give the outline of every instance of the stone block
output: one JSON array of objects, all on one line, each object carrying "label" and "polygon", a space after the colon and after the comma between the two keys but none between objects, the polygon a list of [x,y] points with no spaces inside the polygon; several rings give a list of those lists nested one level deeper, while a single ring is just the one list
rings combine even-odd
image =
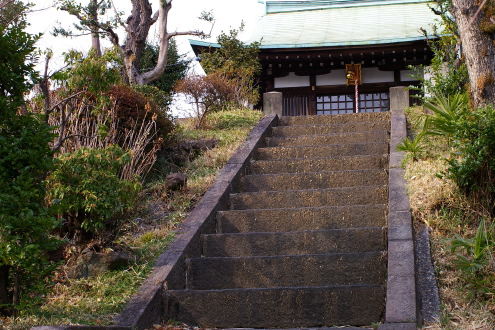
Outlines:
[{"label": "stone block", "polygon": [[251,171],[255,174],[291,173],[306,173],[311,172],[334,171],[369,169],[385,169],[388,165],[388,155],[385,154],[381,155],[371,155],[349,156],[330,158],[293,159],[282,160],[259,160],[251,164]]},{"label": "stone block", "polygon": [[371,155],[382,155],[388,153],[388,143],[372,143],[332,144],[334,145],[310,146],[293,146],[281,147],[261,148],[256,151],[256,159],[261,160],[276,160],[285,159],[308,158],[332,158],[346,156]]},{"label": "stone block", "polygon": [[386,216],[387,208],[385,204],[371,205],[342,206],[283,209],[260,209],[224,211],[218,212],[217,217],[221,229],[219,232],[227,233],[252,232],[270,232],[293,231],[318,230],[340,228],[371,227],[382,227],[386,226]]},{"label": "stone block", "polygon": [[389,169],[389,209],[391,212],[396,211],[410,211],[410,206],[409,201],[405,185],[404,173],[404,169]]},{"label": "stone block", "polygon": [[333,188],[327,189],[301,190],[289,191],[269,191],[232,194],[230,198],[232,210],[251,209],[249,208],[260,209],[271,209],[307,207],[340,206],[347,205],[382,204],[387,202],[387,186],[360,186],[358,187]]},{"label": "stone block", "polygon": [[263,112],[267,115],[278,115],[280,118],[283,114],[283,96],[281,92],[268,92],[263,94]]},{"label": "stone block", "polygon": [[386,309],[386,314],[385,318],[387,323],[416,323],[417,317],[416,292],[415,287],[415,276],[397,276],[389,275],[387,282]]},{"label": "stone block", "polygon": [[378,130],[381,131],[388,131],[390,124],[386,121],[376,121],[368,122],[362,121],[364,122],[354,122],[342,124],[314,125],[304,125],[282,126],[275,127],[273,131],[274,136],[284,137],[308,135],[319,135],[335,133],[366,131]]},{"label": "stone block", "polygon": [[381,252],[363,252],[361,253],[337,253],[331,254],[266,256],[242,257],[208,257],[188,259],[190,263],[187,276],[188,280],[187,289],[208,290],[215,290],[241,288],[309,287],[319,287],[333,285],[383,284],[385,279],[386,263]]},{"label": "stone block", "polygon": [[359,122],[375,122],[382,121],[389,122],[390,112],[374,112],[372,113],[357,113],[341,115],[323,116],[289,116],[281,118],[281,125],[320,125],[343,124]]},{"label": "stone block", "polygon": [[390,109],[391,111],[398,110],[403,111],[405,108],[409,107],[409,91],[407,87],[401,86],[397,86],[399,87],[391,87],[389,91],[390,93]]},{"label": "stone block", "polygon": [[273,137],[267,138],[267,146],[271,147],[286,146],[315,146],[337,144],[359,143],[374,142],[383,143],[388,142],[389,136],[387,131],[381,130],[383,131],[375,131],[353,132],[339,133],[316,135],[305,135],[294,137]]},{"label": "stone block", "polygon": [[415,272],[414,247],[412,240],[395,240],[393,241],[389,240],[388,245],[388,276],[414,276]]},{"label": "stone block", "polygon": [[411,213],[410,211],[390,211],[388,215],[388,234],[389,240],[413,240],[413,233]]},{"label": "stone block", "polygon": [[250,233],[215,234],[203,235],[202,239],[203,245],[203,254],[207,257],[229,257],[252,256],[298,255],[357,252],[366,252],[386,250],[386,237],[385,228],[356,228],[334,229],[311,231],[272,232]]},{"label": "stone block", "polygon": [[388,173],[384,170],[376,169],[374,170],[333,171],[314,173],[283,173],[277,174],[247,175],[241,179],[241,184],[243,191],[249,192],[258,191],[280,191],[287,190],[318,189],[359,186],[386,185],[388,181]]},{"label": "stone block", "polygon": [[303,287],[267,289],[196,290],[166,291],[166,306],[165,313],[166,317],[184,322],[190,325],[198,325],[205,328],[259,328],[268,329],[325,327],[338,325],[367,326],[379,320],[384,308],[383,304],[384,288],[378,285],[368,286]]}]

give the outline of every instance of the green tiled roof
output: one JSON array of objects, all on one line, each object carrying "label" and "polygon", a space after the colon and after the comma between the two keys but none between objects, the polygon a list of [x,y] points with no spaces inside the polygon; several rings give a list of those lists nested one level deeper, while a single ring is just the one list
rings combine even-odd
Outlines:
[{"label": "green tiled roof", "polygon": [[403,4],[408,3],[429,2],[432,0],[268,0],[266,3],[266,13],[273,13],[293,11],[309,10],[331,8],[337,8],[359,6],[364,6],[390,4]]},{"label": "green tiled roof", "polygon": [[[292,11],[284,11],[276,13],[269,13],[259,19],[254,37],[248,42],[262,40],[261,48],[290,48],[311,47],[354,46],[405,42],[423,39],[424,37],[420,30],[422,28],[431,33],[432,25],[438,18],[430,9],[427,2],[415,0],[332,0],[328,1],[298,1],[307,5],[321,6],[308,10],[296,9],[292,6]],[[290,5],[290,1],[280,1],[279,5]],[[325,4],[325,8],[320,8]]]}]

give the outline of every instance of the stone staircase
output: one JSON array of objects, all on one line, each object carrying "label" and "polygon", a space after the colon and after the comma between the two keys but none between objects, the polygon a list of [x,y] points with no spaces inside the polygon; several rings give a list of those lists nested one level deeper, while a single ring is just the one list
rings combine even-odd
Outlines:
[{"label": "stone staircase", "polygon": [[170,319],[209,328],[282,328],[340,326],[369,326],[384,320],[387,271],[387,229],[389,126],[389,113],[367,113],[336,116],[282,117],[279,126],[274,128],[272,137],[266,138],[265,146],[256,150],[255,160],[251,162],[249,174],[241,178],[241,191],[230,195],[230,210],[217,212],[217,233],[201,235],[202,257],[186,259],[186,289],[165,291],[165,314]]}]

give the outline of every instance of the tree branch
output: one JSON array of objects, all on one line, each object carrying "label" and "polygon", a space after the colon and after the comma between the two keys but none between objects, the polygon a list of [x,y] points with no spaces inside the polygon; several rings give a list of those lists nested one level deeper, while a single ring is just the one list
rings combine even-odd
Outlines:
[{"label": "tree branch", "polygon": [[158,20],[159,16],[159,11],[156,11],[151,19],[151,24],[149,25],[153,25]]},{"label": "tree branch", "polygon": [[475,20],[484,6],[486,4],[487,0],[483,0],[483,1],[477,10],[473,17],[469,23],[469,25],[473,24]]},{"label": "tree branch", "polygon": [[115,15],[119,24],[124,28],[127,33],[130,33],[130,31],[128,27],[122,20],[118,12],[113,0],[111,0],[111,2],[113,9],[115,13]]},{"label": "tree branch", "polygon": [[171,38],[177,36],[191,35],[195,36],[210,37],[210,34],[207,34],[201,31],[195,30],[197,31],[183,31],[179,32],[177,31],[175,32],[171,32],[166,34],[166,38],[170,39]]}]

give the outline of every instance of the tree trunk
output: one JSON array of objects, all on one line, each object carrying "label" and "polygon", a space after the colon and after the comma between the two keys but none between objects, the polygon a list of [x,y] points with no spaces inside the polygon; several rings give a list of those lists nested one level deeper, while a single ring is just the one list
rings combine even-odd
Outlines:
[{"label": "tree trunk", "polygon": [[163,1],[162,5],[160,6],[158,18],[159,24],[159,31],[160,43],[158,59],[157,63],[154,69],[143,74],[142,80],[145,85],[157,79],[162,75],[165,70],[167,63],[167,56],[168,52],[169,40],[171,36],[168,32],[167,26],[168,18],[168,14],[172,6],[172,2]]},{"label": "tree trunk", "polygon": [[124,62],[127,75],[130,83],[143,84],[140,72],[140,61],[146,44],[146,40],[151,26],[154,22],[152,15],[153,14],[151,5],[149,0],[131,0],[132,4],[132,12],[127,21],[127,30],[128,30],[124,47]]},{"label": "tree trunk", "polygon": [[101,57],[102,55],[100,40],[99,34],[97,33],[92,32],[91,34],[92,40],[92,48],[95,50],[98,57]]},{"label": "tree trunk", "polygon": [[[100,41],[99,30],[98,26],[94,23],[91,27],[92,48],[94,49],[98,57],[101,57],[102,54]],[[98,0],[91,0],[89,10],[91,15],[90,19],[95,22],[98,22]]]},{"label": "tree trunk", "polygon": [[19,270],[17,268],[14,273],[14,282],[13,295],[12,302],[14,306],[18,306],[20,302],[21,291],[20,278]]},{"label": "tree trunk", "polygon": [[0,304],[9,304],[11,303],[8,292],[9,274],[10,267],[5,265],[1,265],[3,266],[0,266]]},{"label": "tree trunk", "polygon": [[452,13],[458,26],[462,47],[462,51],[468,70],[471,96],[475,107],[484,107],[495,103],[495,78],[494,74],[495,64],[495,52],[494,41],[490,33],[483,32],[480,28],[480,20],[485,16],[481,10],[475,18],[475,15],[479,7],[473,0],[452,0]]}]

